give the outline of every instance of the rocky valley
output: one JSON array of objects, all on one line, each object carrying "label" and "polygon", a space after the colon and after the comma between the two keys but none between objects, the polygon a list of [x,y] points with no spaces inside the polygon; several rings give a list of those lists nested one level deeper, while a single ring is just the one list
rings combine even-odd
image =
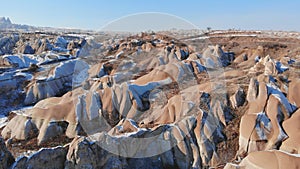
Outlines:
[{"label": "rocky valley", "polygon": [[279,31],[247,31],[235,30],[217,31],[179,30],[135,33],[99,32],[67,32],[2,30],[0,36],[0,152],[0,167],[5,169],[42,168],[56,169],[99,168],[196,168],[300,168],[300,163],[300,109],[300,33]]}]

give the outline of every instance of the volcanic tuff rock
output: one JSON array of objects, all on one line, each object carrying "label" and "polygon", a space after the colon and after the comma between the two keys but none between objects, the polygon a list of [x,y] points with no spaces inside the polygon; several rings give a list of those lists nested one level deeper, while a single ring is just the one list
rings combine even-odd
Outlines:
[{"label": "volcanic tuff rock", "polygon": [[235,93],[230,98],[231,103],[233,107],[233,108],[237,108],[238,107],[243,106],[243,103],[244,105],[246,95],[243,89],[239,87]]},{"label": "volcanic tuff rock", "polygon": [[55,147],[57,148],[43,149],[42,149],[37,152],[31,156],[29,157],[24,156],[18,159],[12,166],[13,169],[31,168],[42,169],[49,169],[60,168],[64,168],[64,163],[66,159],[67,151],[67,147]]},{"label": "volcanic tuff rock", "polygon": [[[27,85],[26,90],[26,97],[24,103],[27,104],[32,104],[37,102],[38,101],[49,97],[56,96],[59,94],[64,93],[69,90],[71,89],[69,88],[75,87],[83,82],[84,78],[79,79],[81,78],[78,76],[84,76],[84,70],[88,71],[87,70],[89,66],[85,63],[78,60],[71,60],[73,61],[68,61],[61,63],[58,65],[52,68],[48,74],[46,76],[48,77],[39,76],[35,78]],[[83,75],[79,75],[76,71],[76,69],[83,71]],[[74,77],[79,77],[75,79]]]},{"label": "volcanic tuff rock", "polygon": [[276,168],[280,169],[291,168],[299,168],[300,164],[300,157],[296,155],[281,151],[275,150],[271,150],[269,151],[259,151],[250,153],[247,157],[243,159],[239,165],[232,164],[228,163],[224,168],[225,169],[233,169],[246,168],[244,169],[251,168],[258,168],[271,169]]},{"label": "volcanic tuff rock", "polygon": [[11,153],[8,151],[4,141],[3,138],[0,138],[0,163],[1,161],[0,166],[1,169],[5,169],[10,167],[14,161],[15,160]]},{"label": "volcanic tuff rock", "polygon": [[[1,91],[6,91],[7,95],[1,95],[1,99],[0,106],[3,111],[1,114],[7,114],[10,110],[17,109],[25,105],[30,105],[34,104],[38,101],[53,96],[60,96],[72,89],[82,82],[84,78],[73,79],[73,74],[76,74],[75,69],[80,70],[88,69],[88,65],[83,63],[78,60],[68,61],[76,58],[80,52],[85,36],[61,36],[53,34],[47,35],[36,33],[26,33],[28,34],[6,32],[0,35],[0,73],[1,71],[0,80]],[[78,44],[68,48],[69,43]]]},{"label": "volcanic tuff rock", "polygon": [[1,35],[0,38],[0,55],[8,54],[12,54],[13,52],[14,47],[17,42],[19,39],[19,35],[18,35],[12,34],[14,35],[9,35],[5,36]]},{"label": "volcanic tuff rock", "polygon": [[[6,139],[10,149],[15,153],[15,144],[19,142],[23,144],[31,143],[38,147],[53,144],[57,141],[62,144],[69,138],[74,140],[68,145],[38,150],[30,156],[18,158],[12,166],[16,168],[29,167],[70,168],[190,168],[213,167],[237,168],[241,167],[250,168],[254,166],[276,168],[298,168],[299,141],[299,112],[298,71],[300,58],[292,52],[295,46],[275,45],[269,44],[271,40],[260,41],[260,46],[249,44],[242,44],[253,37],[231,35],[239,42],[233,42],[227,38],[227,33],[216,33],[208,37],[214,43],[219,43],[223,45],[204,45],[203,50],[192,47],[197,40],[184,39],[189,45],[161,34],[142,34],[119,39],[100,40],[96,36],[83,39],[58,36],[37,39],[29,43],[37,55],[26,54],[4,55],[0,61],[1,65],[6,66],[1,75],[3,90],[11,89],[15,92],[12,98],[1,96],[7,102],[21,95],[19,105],[26,104],[33,106],[12,112],[1,130],[1,135]],[[289,56],[280,51],[290,50]],[[28,44],[19,40],[18,45]],[[265,164],[261,159],[270,159]],[[270,163],[275,160],[281,163]],[[264,36],[258,32],[256,36]]]}]

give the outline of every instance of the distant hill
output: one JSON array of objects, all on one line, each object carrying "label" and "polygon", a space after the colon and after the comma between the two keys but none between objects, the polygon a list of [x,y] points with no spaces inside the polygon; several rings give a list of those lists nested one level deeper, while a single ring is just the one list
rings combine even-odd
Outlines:
[{"label": "distant hill", "polygon": [[0,30],[4,30],[2,29],[9,30],[25,30],[23,31],[37,30],[38,28],[33,26],[18,24],[16,24],[12,23],[9,17],[5,18],[6,17],[0,17]]},{"label": "distant hill", "polygon": [[32,32],[36,31],[49,32],[93,32],[95,31],[91,30],[73,29],[71,28],[63,28],[45,27],[41,27],[28,25],[22,24],[16,24],[11,21],[9,17],[0,17],[0,32],[1,30],[8,31],[17,31]]},{"label": "distant hill", "polygon": [[0,17],[0,25],[11,25],[12,24],[11,20],[7,17],[8,18],[2,17]]}]

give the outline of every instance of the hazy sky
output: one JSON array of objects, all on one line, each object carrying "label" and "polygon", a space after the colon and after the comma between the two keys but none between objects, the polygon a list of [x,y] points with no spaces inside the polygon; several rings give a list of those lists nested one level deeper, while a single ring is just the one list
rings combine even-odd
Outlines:
[{"label": "hazy sky", "polygon": [[[57,0],[5,0],[1,2],[0,16],[4,16],[9,17],[15,23],[26,24],[38,26],[64,27],[73,28],[94,29],[98,30],[112,21],[125,16],[137,13],[148,12],[162,12],[181,17],[196,25],[200,28],[212,27],[214,29],[226,29],[230,28],[245,29],[291,30],[300,31],[300,0],[253,0],[249,1],[241,0],[208,0],[204,1],[178,0],[118,0],[96,1],[87,0],[83,1]],[[155,25],[151,18],[143,17],[136,17],[133,20],[144,25],[151,21],[151,25]],[[167,17],[156,24],[160,25],[167,24],[176,23]],[[121,20],[117,25],[123,25]],[[157,14],[156,18],[161,18]],[[125,25],[123,29],[128,29]],[[128,22],[122,21],[128,25]]]}]

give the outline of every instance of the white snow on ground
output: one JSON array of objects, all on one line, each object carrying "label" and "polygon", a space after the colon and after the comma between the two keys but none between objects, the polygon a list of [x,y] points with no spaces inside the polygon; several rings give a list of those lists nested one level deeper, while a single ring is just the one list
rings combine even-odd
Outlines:
[{"label": "white snow on ground", "polygon": [[[267,138],[266,134],[265,133],[264,129],[266,129],[270,132],[271,131],[271,127],[272,127],[270,119],[268,118],[265,112],[261,112],[257,114],[257,119],[259,119],[255,125],[255,128],[256,132],[261,140],[266,140]],[[264,126],[261,126],[262,125]]]},{"label": "white snow on ground", "polygon": [[115,83],[117,84],[125,81],[131,79],[131,78],[133,75],[133,73],[129,71],[130,72],[120,72],[116,73],[113,75],[114,83]]},{"label": "white snow on ground", "polygon": [[287,139],[289,137],[285,132],[281,126],[279,122],[280,121],[277,121],[277,125],[280,126],[279,129],[279,133],[277,137],[277,140],[280,141]]},{"label": "white snow on ground", "polygon": [[128,85],[128,88],[131,92],[137,103],[138,107],[142,108],[145,106],[143,106],[141,98],[142,98],[142,95],[155,89],[161,86],[172,83],[172,79],[171,78],[167,78],[167,79],[156,82],[150,82],[145,85],[141,85],[131,84]]},{"label": "white snow on ground", "polygon": [[276,69],[277,69],[279,73],[281,73],[289,69],[288,67],[283,65],[282,63],[277,61],[276,64]]},{"label": "white snow on ground", "polygon": [[209,39],[209,37],[207,36],[202,36],[200,37],[187,39],[184,41],[189,41],[198,40]]},{"label": "white snow on ground", "polygon": [[119,57],[125,52],[121,51],[120,52],[116,54],[115,58],[117,59],[121,58]]},{"label": "white snow on ground", "polygon": [[5,127],[8,121],[8,118],[6,116],[2,115],[0,115],[0,128],[4,127],[4,125]]},{"label": "white snow on ground", "polygon": [[121,71],[128,70],[136,66],[136,64],[133,60],[129,60],[127,61],[123,61],[118,67],[118,71]]},{"label": "white snow on ground", "polygon": [[[48,51],[48,52],[41,54],[43,55],[39,57],[32,55],[4,55],[3,58],[5,60],[12,65],[17,68],[28,68],[31,64],[35,64],[39,65],[46,64],[50,63],[54,61],[60,61],[72,59],[76,58],[73,56],[68,57],[61,55],[58,54],[52,51]],[[59,52],[67,52],[69,51],[65,49],[60,47],[56,47],[55,49],[54,47],[54,51]]]},{"label": "white snow on ground", "polygon": [[66,49],[61,47],[56,47],[52,48],[52,51],[59,52],[66,52],[70,51]]},{"label": "white snow on ground", "polygon": [[[228,37],[257,37],[257,35],[255,34],[230,34],[228,35],[220,35],[204,36],[197,37],[195,38],[185,39],[185,41],[201,40],[210,39],[208,38],[213,38]],[[220,33],[222,33],[221,31]],[[215,35],[215,32],[214,33]]]},{"label": "white snow on ground", "polygon": [[84,81],[89,77],[88,71],[89,69],[89,65],[86,63],[82,61],[78,61],[75,66],[72,80],[72,85],[73,87],[77,87]]},{"label": "white snow on ground", "polygon": [[33,76],[29,73],[17,71],[13,71],[9,72],[5,72],[1,74],[0,75],[0,86],[5,86],[3,85],[9,83],[9,81],[11,82],[16,81],[16,78],[19,77],[23,77],[27,79],[28,80],[32,79]]},{"label": "white snow on ground", "polygon": [[27,57],[29,56],[21,55],[6,55],[2,58],[6,60],[11,64],[18,68],[26,68],[30,66],[30,64],[37,64],[38,62],[37,60]]},{"label": "white snow on ground", "polygon": [[283,104],[286,109],[287,110],[288,110],[289,115],[296,110],[296,107],[291,104],[290,104],[288,100],[280,90],[281,89],[279,89],[273,85],[269,84],[267,84],[268,91],[268,95],[272,94],[274,96]]},{"label": "white snow on ground", "polygon": [[[291,156],[298,157],[300,158],[300,154],[295,154],[289,153],[285,151],[281,150],[277,150],[275,151],[279,151],[286,154]],[[271,152],[276,150],[269,150],[267,151],[271,151]]]},{"label": "white snow on ground", "polygon": [[220,35],[210,36],[211,38],[222,37],[255,37],[258,35],[254,34],[232,34],[228,35]]},{"label": "white snow on ground", "polygon": [[83,61],[77,60],[72,60],[64,62],[63,62],[59,64],[60,65],[56,67],[53,74],[52,75],[48,77],[48,81],[49,80],[55,79],[67,76],[73,73],[74,72],[79,73],[84,70],[89,68],[89,65]]},{"label": "white snow on ground", "polygon": [[[133,136],[139,133],[140,132],[150,131],[148,130],[150,129],[143,128],[139,128],[134,120],[130,119],[127,119],[133,127],[137,129],[137,131],[123,133],[118,135],[114,135],[113,137],[117,139],[120,138],[129,139],[131,138],[127,138]],[[120,128],[119,132],[122,132],[123,128],[124,130],[123,126],[116,126],[119,130]]]},{"label": "white snow on ground", "polygon": [[88,39],[94,39],[94,37],[90,35],[84,34],[66,34],[67,36],[71,36],[76,37],[83,38],[87,40]]},{"label": "white snow on ground", "polygon": [[55,44],[56,46],[61,48],[66,49],[67,46],[69,42],[65,39],[63,37],[59,36],[60,37],[57,37]]},{"label": "white snow on ground", "polygon": [[0,81],[8,80],[12,78],[15,72],[5,72],[1,74],[0,75]]},{"label": "white snow on ground", "polygon": [[15,72],[5,72],[1,74],[0,75],[0,87],[3,91],[3,89],[7,90],[16,88],[17,84],[17,80],[14,76]]},{"label": "white snow on ground", "polygon": [[22,72],[18,72],[14,75],[16,76],[20,76],[24,77],[28,80],[32,80],[33,76],[31,74]]},{"label": "white snow on ground", "polygon": [[127,119],[130,123],[131,125],[137,129],[139,129],[139,128],[136,122],[132,119]]},{"label": "white snow on ground", "polygon": [[64,56],[62,56],[57,54],[51,51],[50,51],[46,53],[45,54],[43,58],[41,58],[43,59],[39,58],[39,64],[38,62],[39,66],[41,64],[47,64],[54,61],[58,61],[72,59]]},{"label": "white snow on ground", "polygon": [[19,115],[24,115],[25,111],[29,109],[32,109],[34,107],[32,106],[24,106],[26,107],[22,107],[22,108],[17,110],[13,110],[12,112]]}]

